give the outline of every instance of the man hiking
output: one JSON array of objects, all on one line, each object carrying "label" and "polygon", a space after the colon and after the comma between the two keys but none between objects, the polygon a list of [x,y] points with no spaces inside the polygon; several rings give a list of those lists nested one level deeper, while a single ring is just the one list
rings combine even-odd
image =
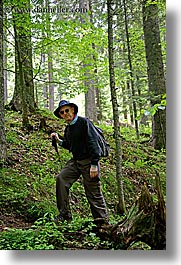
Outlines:
[{"label": "man hiking", "polygon": [[54,112],[55,116],[66,121],[67,125],[64,134],[64,138],[61,140],[56,132],[51,133],[51,138],[55,138],[57,143],[62,147],[69,150],[73,156],[66,164],[59,174],[56,177],[56,193],[57,207],[59,211],[59,215],[54,220],[55,222],[68,220],[68,222],[72,220],[71,210],[69,203],[69,190],[73,183],[82,175],[83,177],[83,182],[86,196],[88,200],[94,221],[99,226],[108,224],[108,214],[105,202],[100,185],[100,166],[99,162],[100,156],[100,148],[98,144],[98,135],[97,135],[93,125],[88,119],[77,115],[78,111],[78,106],[75,104],[65,100],[60,100],[58,107]]}]

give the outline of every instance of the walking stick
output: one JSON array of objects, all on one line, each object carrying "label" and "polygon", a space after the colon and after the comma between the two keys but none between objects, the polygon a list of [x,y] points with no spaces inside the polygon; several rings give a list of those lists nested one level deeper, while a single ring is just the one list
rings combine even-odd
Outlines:
[{"label": "walking stick", "polygon": [[52,145],[55,149],[58,155],[59,155],[57,144],[55,135],[54,137],[53,135],[52,140]]}]

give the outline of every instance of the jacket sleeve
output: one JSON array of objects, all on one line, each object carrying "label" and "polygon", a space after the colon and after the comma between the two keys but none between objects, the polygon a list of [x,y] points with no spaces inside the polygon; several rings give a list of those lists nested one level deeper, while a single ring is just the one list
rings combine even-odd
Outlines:
[{"label": "jacket sleeve", "polygon": [[92,123],[87,119],[87,141],[88,149],[91,159],[91,164],[94,165],[98,165],[98,163],[100,159],[100,148],[98,142],[98,135]]},{"label": "jacket sleeve", "polygon": [[67,138],[67,129],[66,127],[64,134],[64,138],[61,140],[63,140],[61,144],[62,147],[70,151],[70,146],[69,142]]}]

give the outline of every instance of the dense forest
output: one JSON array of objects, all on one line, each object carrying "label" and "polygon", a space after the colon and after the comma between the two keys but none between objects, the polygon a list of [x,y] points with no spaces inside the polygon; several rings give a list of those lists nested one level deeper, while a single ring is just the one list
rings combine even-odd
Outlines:
[{"label": "dense forest", "polygon": [[[157,249],[162,250],[166,249],[166,85],[165,79],[166,71],[166,4],[164,0],[102,0],[98,1],[92,0],[18,0],[0,0],[0,200],[0,249],[45,250],[53,249],[62,250],[72,249],[117,250],[134,249],[150,250]],[[79,105],[79,115],[87,117],[102,130],[111,147],[109,156],[101,159],[101,182],[110,217],[110,226],[104,229],[97,229],[92,221],[89,206],[84,193],[81,179],[74,183],[71,188],[70,197],[73,219],[71,223],[64,222],[59,226],[50,220],[57,212],[55,194],[55,177],[72,154],[60,147],[58,153],[54,150],[50,136],[51,132],[56,131],[63,135],[65,122],[56,118],[53,113],[62,98]]]}]

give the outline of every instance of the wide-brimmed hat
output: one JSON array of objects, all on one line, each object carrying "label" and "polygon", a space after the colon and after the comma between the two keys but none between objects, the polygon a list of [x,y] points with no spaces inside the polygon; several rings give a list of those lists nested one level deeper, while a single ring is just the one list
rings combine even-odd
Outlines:
[{"label": "wide-brimmed hat", "polygon": [[59,103],[58,107],[57,108],[54,112],[54,115],[59,118],[61,118],[60,114],[59,113],[59,112],[61,108],[61,107],[66,106],[74,107],[74,114],[77,114],[78,112],[78,106],[76,104],[72,103],[70,103],[70,102],[65,100],[61,100]]}]

